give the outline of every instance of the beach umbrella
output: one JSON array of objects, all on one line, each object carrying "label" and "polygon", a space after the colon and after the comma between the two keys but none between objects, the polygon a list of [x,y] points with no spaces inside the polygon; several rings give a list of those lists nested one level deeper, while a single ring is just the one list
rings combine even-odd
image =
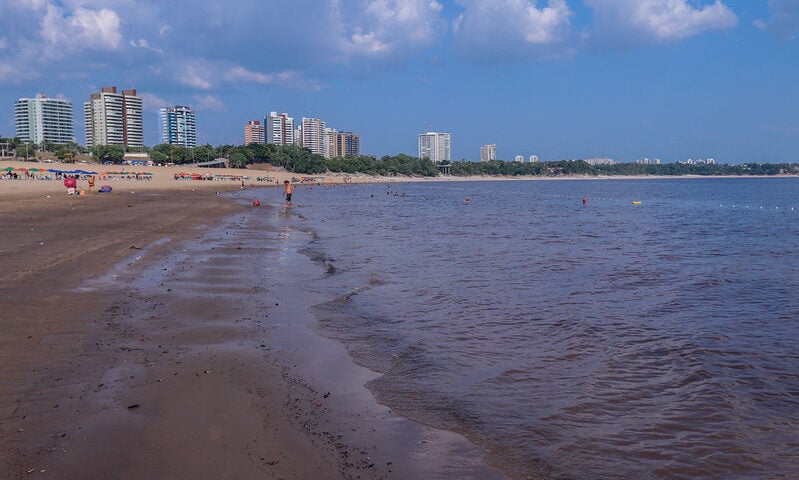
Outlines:
[{"label": "beach umbrella", "polygon": [[2,170],[7,171],[9,172],[14,170],[14,168],[12,167],[7,167]]}]

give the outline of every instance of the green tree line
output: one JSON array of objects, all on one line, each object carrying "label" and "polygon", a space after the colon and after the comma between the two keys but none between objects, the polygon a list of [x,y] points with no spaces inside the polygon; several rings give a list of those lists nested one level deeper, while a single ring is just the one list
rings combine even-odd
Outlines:
[{"label": "green tree line", "polygon": [[[37,145],[23,142],[18,138],[0,138],[0,143],[7,143],[17,158],[34,158],[37,150],[54,152],[57,158],[64,159],[68,153],[83,153],[88,150],[98,162],[122,163],[125,152],[137,151],[146,152],[156,164],[185,164],[200,163],[221,157],[229,159],[231,167],[243,168],[250,164],[267,164],[300,174],[321,174],[326,172],[391,176],[401,175],[430,177],[439,175],[439,168],[433,162],[404,154],[378,158],[368,155],[361,155],[327,159],[303,147],[262,144],[212,146],[208,144],[190,148],[165,144],[160,144],[153,147],[125,148],[120,145],[103,145],[85,149],[74,143],[66,145]],[[494,160],[487,162],[475,162],[467,161],[443,162],[454,176],[608,176],[626,175],[631,176],[673,176],[692,175],[721,176],[799,174],[799,163],[748,163],[739,165],[670,163],[651,165],[632,163],[621,163],[610,165],[591,165],[583,160],[569,160],[527,163]]]}]

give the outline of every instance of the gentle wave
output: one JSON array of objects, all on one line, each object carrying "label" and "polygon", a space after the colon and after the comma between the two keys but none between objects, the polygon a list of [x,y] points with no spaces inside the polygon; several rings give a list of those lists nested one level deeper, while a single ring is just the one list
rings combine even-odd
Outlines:
[{"label": "gentle wave", "polygon": [[[797,180],[706,180],[612,182],[497,182],[439,185],[394,185],[404,196],[385,196],[377,185],[345,190],[303,190],[304,215],[318,232],[315,248],[336,259],[336,275],[324,284],[338,299],[314,308],[322,331],[343,341],[358,361],[384,374],[369,385],[379,400],[413,419],[464,433],[489,451],[493,461],[518,478],[790,478],[799,476],[799,304],[799,213],[787,210],[799,190]],[[732,209],[725,205],[750,203],[781,206],[773,209]],[[631,207],[629,199],[643,200],[642,205]],[[586,207],[577,200],[589,196]]]}]

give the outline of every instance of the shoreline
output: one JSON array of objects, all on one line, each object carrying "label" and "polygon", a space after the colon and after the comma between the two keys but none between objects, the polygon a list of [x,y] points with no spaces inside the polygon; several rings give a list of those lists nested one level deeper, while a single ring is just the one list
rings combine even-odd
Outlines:
[{"label": "shoreline", "polygon": [[[273,207],[245,208],[249,192],[234,192],[237,201],[207,190],[78,196],[19,197],[17,201],[0,203],[7,241],[1,253],[11,261],[0,277],[0,293],[6,306],[0,314],[2,358],[6,370],[0,391],[0,474],[4,478],[220,478],[225,475],[241,478],[277,476],[285,478],[506,478],[480,460],[483,452],[459,435],[418,425],[377,404],[364,385],[375,374],[353,364],[342,344],[313,333],[308,309],[319,295],[302,289],[303,276],[323,274],[323,269],[297,250],[309,239],[288,225],[276,225],[257,252],[230,233],[235,230],[250,235],[263,230],[246,226],[264,215],[285,221]],[[270,273],[238,258],[260,258],[277,253],[292,274]]]},{"label": "shoreline", "polygon": [[[256,168],[236,169],[175,166],[150,167],[26,162],[15,160],[0,160],[0,174],[6,173],[4,169],[52,168],[62,170],[85,169],[99,173],[128,170],[133,173],[152,173],[145,179],[126,178],[118,175],[106,180],[96,179],[96,189],[103,185],[112,186],[112,195],[120,192],[191,191],[201,190],[224,191],[262,187],[280,187],[284,180],[291,180],[298,188],[307,185],[361,184],[368,183],[447,182],[513,181],[579,181],[709,179],[748,179],[799,178],[795,175],[753,176],[706,176],[698,175],[664,176],[649,175],[637,176],[591,176],[581,175],[548,177],[544,176],[488,176],[386,177],[361,174],[330,173],[311,176],[279,170],[260,170]],[[67,194],[61,180],[16,179],[12,180],[0,179],[0,198],[13,198]],[[175,179],[177,175],[185,174],[216,175],[216,180]],[[88,191],[88,182],[84,179],[79,179],[77,189]]]}]

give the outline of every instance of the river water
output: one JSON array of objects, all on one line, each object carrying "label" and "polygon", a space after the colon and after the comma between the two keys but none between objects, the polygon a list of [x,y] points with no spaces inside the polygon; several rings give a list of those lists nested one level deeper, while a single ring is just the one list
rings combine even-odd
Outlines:
[{"label": "river water", "polygon": [[324,263],[329,273],[313,287],[326,291],[333,300],[314,307],[319,333],[343,341],[356,361],[383,374],[368,385],[378,400],[397,412],[423,423],[460,432],[488,451],[490,461],[518,479],[590,479],[799,478],[799,179],[729,179],[458,182],[297,188],[291,221],[314,236],[305,253]]}]

